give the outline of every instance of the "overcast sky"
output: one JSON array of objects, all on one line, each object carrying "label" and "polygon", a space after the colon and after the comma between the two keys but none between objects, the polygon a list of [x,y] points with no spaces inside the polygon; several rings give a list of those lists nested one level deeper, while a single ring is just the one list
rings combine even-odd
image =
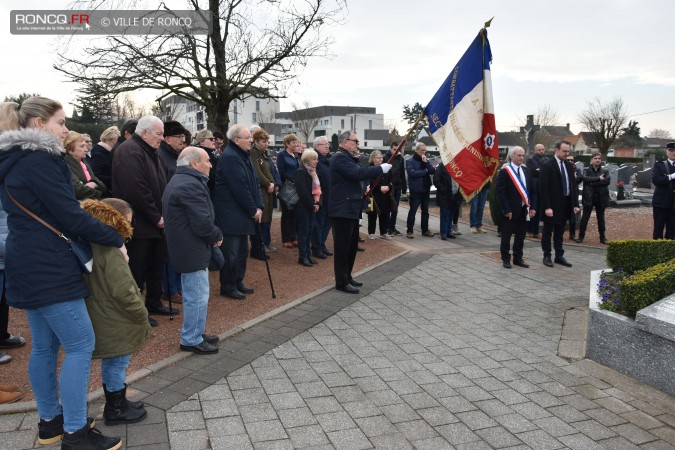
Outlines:
[{"label": "overcast sky", "polygon": [[[426,105],[486,21],[495,16],[488,32],[493,54],[492,75],[496,121],[499,131],[515,130],[530,115],[545,103],[558,112],[561,126],[570,122],[573,132],[583,131],[577,120],[578,114],[595,95],[605,101],[617,97],[623,98],[632,120],[638,120],[643,137],[656,128],[665,129],[675,137],[675,54],[671,21],[675,15],[675,3],[671,0],[568,0],[564,2],[543,0],[496,0],[470,1],[428,0],[424,2],[405,0],[351,0],[345,25],[325,30],[335,36],[334,59],[313,59],[282,102],[282,110],[290,110],[291,103],[307,100],[313,105],[344,105],[376,107],[388,123],[400,123],[402,106],[418,102]],[[44,0],[8,0],[0,5],[3,69],[0,73],[0,96],[36,91],[66,103],[72,102],[74,88],[50,67],[55,59],[54,36],[13,36],[8,32],[9,11],[13,9],[46,9]],[[69,1],[55,0],[49,3],[49,9],[65,8]],[[399,124],[399,132],[405,132],[404,125]]]}]

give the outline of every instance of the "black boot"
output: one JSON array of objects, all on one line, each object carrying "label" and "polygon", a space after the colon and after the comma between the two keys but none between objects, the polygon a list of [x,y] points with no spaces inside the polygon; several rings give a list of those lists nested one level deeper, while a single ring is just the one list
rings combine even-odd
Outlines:
[{"label": "black boot", "polygon": [[122,444],[120,437],[108,437],[103,435],[96,429],[86,425],[82,428],[74,433],[65,433],[61,445],[61,450],[115,450],[120,448]]},{"label": "black boot", "polygon": [[116,392],[111,392],[104,390],[106,401],[104,409],[104,417],[106,426],[111,426],[119,424],[126,424],[139,422],[144,419],[147,413],[144,407],[140,409],[131,408],[126,398],[126,387]]},{"label": "black boot", "polygon": [[[144,403],[141,401],[132,401],[127,399],[127,403],[130,408],[137,409],[144,409]],[[126,399],[126,390],[127,386],[125,383],[124,391],[124,395]],[[103,384],[104,391],[106,391],[106,384]]]},{"label": "black boot", "polygon": [[603,232],[601,235],[600,233],[600,242],[601,244],[605,244],[606,246],[607,242],[607,241]]}]

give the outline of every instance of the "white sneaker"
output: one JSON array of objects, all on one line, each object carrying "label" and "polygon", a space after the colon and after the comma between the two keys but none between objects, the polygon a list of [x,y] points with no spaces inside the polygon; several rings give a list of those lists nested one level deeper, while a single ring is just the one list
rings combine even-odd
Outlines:
[{"label": "white sneaker", "polygon": [[369,237],[369,239],[373,240],[377,237],[373,234],[370,234]]},{"label": "white sneaker", "polygon": [[458,225],[454,224],[452,226],[452,234],[455,235],[459,235],[463,234],[458,230]]},{"label": "white sneaker", "polygon": [[380,238],[384,240],[388,240],[392,239],[390,235],[386,234],[382,234],[381,233]]}]

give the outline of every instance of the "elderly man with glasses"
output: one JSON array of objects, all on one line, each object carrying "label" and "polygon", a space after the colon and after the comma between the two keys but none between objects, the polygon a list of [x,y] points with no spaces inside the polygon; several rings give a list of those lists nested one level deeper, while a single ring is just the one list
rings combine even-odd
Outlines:
[{"label": "elderly man with glasses", "polygon": [[215,172],[215,188],[213,198],[217,225],[223,233],[223,241],[221,249],[226,262],[220,272],[220,295],[237,300],[243,300],[246,294],[252,294],[254,290],[244,285],[243,280],[245,275],[248,253],[248,238],[256,233],[256,229],[261,221],[264,207],[257,176],[250,157],[250,151],[253,143],[251,133],[245,124],[236,124],[227,131],[228,142],[219,159],[218,166]]}]

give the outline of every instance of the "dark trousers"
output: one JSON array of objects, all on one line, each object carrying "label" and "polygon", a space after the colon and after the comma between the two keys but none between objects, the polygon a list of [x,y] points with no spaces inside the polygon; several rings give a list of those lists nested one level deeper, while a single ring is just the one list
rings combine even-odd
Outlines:
[{"label": "dark trousers", "polygon": [[250,237],[251,248],[250,253],[252,256],[261,257],[265,256],[264,242],[263,235],[264,232],[263,227],[264,224],[255,223],[255,233],[252,235]]},{"label": "dark trousers", "polygon": [[129,264],[132,275],[138,286],[141,291],[145,290],[146,306],[151,307],[161,307],[162,282],[165,265],[165,255],[163,238],[132,238],[127,245],[127,251],[129,258]]},{"label": "dark trousers", "polygon": [[379,231],[381,236],[388,232],[390,213],[390,196],[379,196],[374,199],[375,211],[369,212],[367,213],[368,221],[368,234],[375,234],[376,226],[379,218]]},{"label": "dark trousers", "polygon": [[555,258],[562,258],[564,254],[563,244],[564,226],[566,222],[571,214],[571,197],[566,197],[563,202],[563,211],[567,211],[568,216],[560,218],[552,218],[559,221],[554,223],[548,219],[544,223],[543,233],[541,241],[541,246],[543,251],[544,257],[551,257],[551,237],[553,234],[553,248],[555,252]]},{"label": "dark trousers", "polygon": [[397,208],[391,211],[389,215],[388,227],[388,231],[392,232],[395,230],[398,210],[398,205],[400,204],[400,200],[402,193],[402,187],[400,186],[396,187],[396,185],[393,189],[394,198],[396,202]]},{"label": "dark trousers", "polygon": [[296,220],[295,215],[295,211],[287,208],[286,203],[280,200],[282,214],[281,215],[281,227],[282,243],[289,243],[293,241],[297,241]]},{"label": "dark trousers", "polygon": [[523,245],[526,232],[527,220],[526,220],[528,212],[527,207],[523,206],[518,218],[509,220],[505,217],[502,217],[500,222],[501,236],[500,253],[503,261],[510,261],[510,242],[512,235],[514,236],[513,249],[513,261],[521,261],[523,258]]},{"label": "dark trousers", "polygon": [[595,208],[596,212],[596,216],[598,225],[598,230],[601,238],[605,238],[605,207],[602,206],[600,199],[594,200],[592,204],[584,207],[580,223],[579,236],[580,240],[584,238],[587,227],[593,208]]},{"label": "dark trousers", "polygon": [[224,235],[220,249],[223,254],[225,262],[220,271],[220,291],[228,290],[230,291],[236,289],[242,283],[245,274],[248,254],[248,242],[249,236],[245,235]]},{"label": "dark trousers", "polygon": [[455,199],[454,211],[453,213],[452,220],[452,224],[457,226],[458,222],[459,216],[461,212],[461,207],[463,199],[463,198],[462,194],[458,191],[455,195],[454,199]]},{"label": "dark trousers", "polygon": [[312,232],[314,228],[314,224],[315,214],[313,210],[309,210],[299,205],[295,210],[297,229],[297,236],[299,256],[300,260],[311,257],[311,242]]},{"label": "dark trousers", "polygon": [[429,192],[422,194],[416,194],[410,193],[409,200],[409,211],[407,219],[407,232],[412,232],[415,222],[415,216],[418,208],[421,206],[421,228],[422,232],[428,231],[429,227],[429,202],[430,196]]},{"label": "dark trousers", "polygon": [[311,249],[313,253],[326,250],[325,244],[331,228],[331,221],[327,214],[327,211],[325,207],[321,207],[318,212],[315,213],[315,218],[311,242]]},{"label": "dark trousers", "polygon": [[9,307],[7,303],[6,296],[5,281],[4,274],[4,270],[0,271],[0,276],[2,284],[1,288],[0,313],[0,340],[5,340],[10,338],[11,336],[8,330],[8,325]]},{"label": "dark trousers", "polygon": [[[653,239],[675,239],[675,208],[661,208],[653,207],[653,218],[654,222]],[[665,237],[664,234],[664,228],[665,230]]]},{"label": "dark trousers", "polygon": [[331,218],[333,227],[334,253],[334,271],[336,287],[344,287],[349,283],[352,278],[352,272],[357,252],[359,233],[359,219]]}]

